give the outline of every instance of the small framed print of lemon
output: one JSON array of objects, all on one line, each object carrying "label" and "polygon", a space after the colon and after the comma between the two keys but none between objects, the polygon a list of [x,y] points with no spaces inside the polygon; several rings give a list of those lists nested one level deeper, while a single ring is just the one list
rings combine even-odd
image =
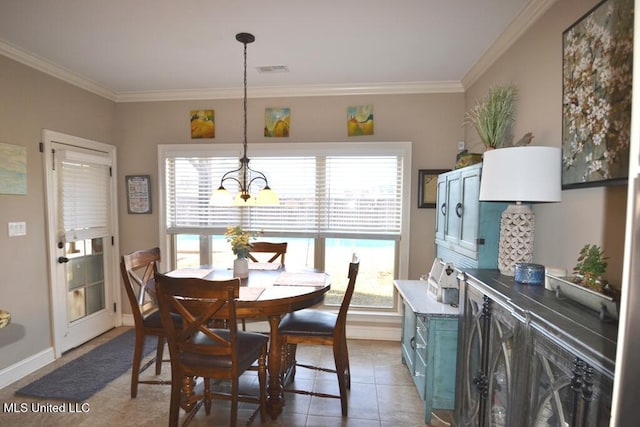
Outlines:
[{"label": "small framed print of lemon", "polygon": [[190,115],[191,139],[209,138],[215,138],[215,133],[214,110],[191,110]]}]

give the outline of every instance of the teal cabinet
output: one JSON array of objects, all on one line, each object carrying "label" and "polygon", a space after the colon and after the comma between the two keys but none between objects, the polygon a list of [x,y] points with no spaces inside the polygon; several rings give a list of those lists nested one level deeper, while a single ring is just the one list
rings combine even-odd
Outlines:
[{"label": "teal cabinet", "polygon": [[433,409],[453,410],[455,405],[456,364],[458,329],[458,309],[442,303],[438,303],[432,295],[428,294],[426,282],[417,280],[395,280],[394,284],[402,299],[403,318],[402,337],[402,360],[406,365],[412,377],[421,398],[424,402],[425,423],[430,423]]},{"label": "teal cabinet", "polygon": [[447,262],[451,262],[458,268],[497,268],[497,256],[501,213],[507,208],[507,203],[495,202],[479,202],[479,196],[482,167],[482,163],[444,173],[438,176],[437,212],[435,236],[435,241],[437,249],[437,256]]}]

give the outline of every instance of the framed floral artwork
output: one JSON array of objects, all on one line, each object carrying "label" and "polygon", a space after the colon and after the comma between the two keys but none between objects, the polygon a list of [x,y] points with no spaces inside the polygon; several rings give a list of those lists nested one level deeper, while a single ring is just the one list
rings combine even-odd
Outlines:
[{"label": "framed floral artwork", "polygon": [[631,111],[633,28],[633,0],[605,0],[598,4],[563,33],[562,176],[562,188],[566,189],[626,183],[628,175]]}]

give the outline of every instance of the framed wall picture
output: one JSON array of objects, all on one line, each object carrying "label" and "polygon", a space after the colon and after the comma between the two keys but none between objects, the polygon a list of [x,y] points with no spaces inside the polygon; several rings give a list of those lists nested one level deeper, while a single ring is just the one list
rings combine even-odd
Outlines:
[{"label": "framed wall picture", "polygon": [[126,179],[127,209],[129,214],[148,214],[152,213],[152,204],[150,182],[150,175],[127,175]]},{"label": "framed wall picture", "polygon": [[23,195],[27,195],[27,149],[23,146],[0,142],[0,194]]},{"label": "framed wall picture", "polygon": [[191,137],[192,139],[215,138],[215,110],[190,110],[190,123]]},{"label": "framed wall picture", "polygon": [[265,108],[265,118],[264,137],[288,137],[290,133],[290,127],[291,113],[290,108]]},{"label": "framed wall picture", "polygon": [[435,208],[437,200],[437,180],[439,174],[450,171],[447,169],[419,169],[418,188],[418,208]]},{"label": "framed wall picture", "polygon": [[609,185],[627,183],[628,173],[631,114],[633,23],[633,0],[605,0],[598,4],[563,33],[563,88],[562,121],[562,189]]}]

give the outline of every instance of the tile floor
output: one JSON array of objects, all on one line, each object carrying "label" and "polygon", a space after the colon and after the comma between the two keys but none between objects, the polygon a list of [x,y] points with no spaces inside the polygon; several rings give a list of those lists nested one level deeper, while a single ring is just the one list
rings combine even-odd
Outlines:
[{"label": "tile floor", "polygon": [[[349,401],[349,417],[342,418],[339,399],[328,399],[289,393],[285,395],[287,402],[282,414],[275,421],[268,419],[261,423],[259,415],[251,425],[276,426],[315,426],[322,427],[341,426],[376,427],[425,426],[421,401],[407,369],[401,362],[399,342],[350,340],[349,345],[352,379]],[[85,413],[34,413],[30,411],[22,413],[9,413],[4,405],[12,402],[25,403],[31,408],[31,402],[58,403],[14,396],[16,390],[127,329],[117,328],[66,354],[62,358],[34,373],[0,390],[0,426],[88,426],[167,426],[170,387],[159,385],[140,385],[137,399],[129,398],[130,373],[125,374],[111,383],[88,400]],[[309,387],[331,393],[337,393],[337,385],[333,375],[299,368],[295,380],[296,387],[301,388]],[[215,403],[210,416],[206,416],[202,407],[191,422],[190,426],[228,426],[228,402]],[[299,346],[298,359],[330,367],[334,366],[330,348],[322,346],[317,347]],[[239,425],[244,425],[256,406],[241,404],[239,414]],[[163,367],[162,377],[170,378],[170,367],[167,362]],[[154,376],[154,368],[150,368],[141,375],[148,377]],[[246,384],[256,381],[254,372],[250,372]],[[182,412],[181,421],[185,418]]]}]

